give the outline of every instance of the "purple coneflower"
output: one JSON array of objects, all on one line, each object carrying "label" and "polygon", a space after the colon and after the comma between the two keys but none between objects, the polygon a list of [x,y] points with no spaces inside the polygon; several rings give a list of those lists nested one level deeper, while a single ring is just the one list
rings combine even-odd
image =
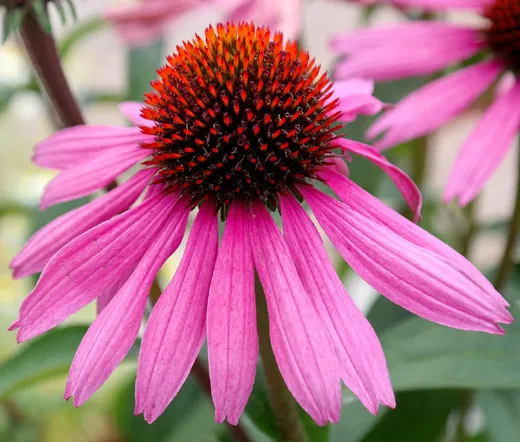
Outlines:
[{"label": "purple coneflower", "polygon": [[[141,169],[119,187],[50,223],[34,235],[12,263],[16,278],[43,270],[38,284],[21,306],[20,315],[11,328],[18,328],[18,341],[25,341],[49,330],[95,299],[102,299],[104,307],[87,332],[72,363],[65,394],[80,406],[102,385],[129,350],[137,337],[154,277],[182,240],[190,211],[198,209],[179,268],[153,308],[146,326],[139,356],[136,390],[136,411],[152,422],[160,415],[181,388],[207,336],[212,392],[218,421],[237,423],[252,390],[258,356],[254,279],[256,270],[264,290],[269,314],[270,338],[278,366],[292,394],[319,425],[340,419],[340,378],[373,414],[381,403],[393,407],[395,403],[383,352],[375,332],[347,294],[328,257],[318,231],[300,203],[306,199],[327,236],[353,268],[384,296],[422,317],[456,328],[502,334],[498,322],[511,323],[506,302],[465,258],[361,189],[346,176],[346,164],[332,152],[336,148],[366,157],[389,174],[417,215],[420,209],[421,195],[409,178],[370,147],[336,136],[340,116],[351,118],[356,107],[367,110],[361,91],[349,94],[353,103],[339,103],[330,81],[305,51],[299,51],[295,42],[283,43],[282,35],[248,24],[209,27],[205,35],[177,48],[152,84],[155,91],[146,95],[146,105],[124,103],[121,110],[136,127],[80,126],[60,131],[37,146],[34,161],[40,166],[57,168],[61,172],[46,186],[42,207],[88,195],[108,184],[129,168],[141,162]],[[313,187],[316,182],[326,183],[339,196],[339,200]],[[270,213],[278,209],[281,213],[283,236]],[[218,230],[219,216],[226,225],[219,245]],[[136,202],[144,190],[144,201]]]},{"label": "purple coneflower", "polygon": [[[429,83],[411,94],[382,116],[367,132],[370,138],[386,133],[376,146],[385,149],[432,132],[448,122],[465,110],[494,83],[501,74],[508,72],[517,73],[520,68],[520,5],[517,0],[396,0],[390,2],[399,5],[424,7],[431,10],[444,10],[451,7],[473,9],[486,19],[485,23],[477,28],[434,21],[416,21],[383,28],[362,30],[336,37],[332,42],[333,49],[340,54],[349,54],[347,59],[338,65],[336,72],[337,78],[362,77],[383,81],[433,73],[477,55],[482,56],[482,60]],[[520,82],[503,83],[500,92],[464,144],[453,167],[444,196],[446,202],[457,199],[460,206],[468,204],[481,190],[511,147],[520,126]]]}]

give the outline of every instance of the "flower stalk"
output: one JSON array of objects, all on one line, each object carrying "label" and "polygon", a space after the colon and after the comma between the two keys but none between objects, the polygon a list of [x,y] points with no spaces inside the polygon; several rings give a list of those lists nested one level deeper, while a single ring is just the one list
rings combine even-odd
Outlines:
[{"label": "flower stalk", "polygon": [[24,19],[20,28],[20,32],[24,46],[35,70],[42,84],[45,91],[64,125],[68,127],[83,124],[85,123],[81,111],[77,102],[74,97],[64,73],[54,39],[41,27],[36,18],[33,11],[29,11],[25,15]]},{"label": "flower stalk", "polygon": [[520,234],[520,154],[518,158],[517,175],[517,183],[514,207],[510,223],[505,247],[503,252],[501,261],[495,279],[494,285],[498,292],[504,289],[510,277],[513,268],[514,260],[515,247],[518,241]]},{"label": "flower stalk", "polygon": [[257,323],[259,342],[259,349],[263,368],[269,393],[269,397],[278,428],[281,434],[281,441],[294,442],[307,442],[308,440],[299,416],[297,404],[287,387],[278,368],[271,344],[269,330],[269,321],[266,301],[263,289],[258,279],[256,280],[256,299]]}]

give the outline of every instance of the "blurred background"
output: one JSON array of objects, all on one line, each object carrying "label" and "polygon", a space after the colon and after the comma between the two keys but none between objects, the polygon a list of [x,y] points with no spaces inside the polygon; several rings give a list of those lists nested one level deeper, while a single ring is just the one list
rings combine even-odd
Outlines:
[{"label": "blurred background", "polygon": [[[195,381],[190,380],[165,414],[152,426],[132,414],[136,354],[131,355],[93,398],[78,410],[62,399],[67,371],[75,349],[96,311],[93,305],[77,314],[60,329],[28,344],[16,345],[15,334],[6,330],[17,316],[18,306],[34,285],[35,278],[13,281],[7,265],[35,230],[61,214],[86,201],[60,205],[41,213],[37,208],[42,189],[55,173],[30,164],[33,146],[54,131],[56,119],[40,91],[20,42],[12,36],[0,49],[0,441],[84,442],[89,441],[207,441],[230,440],[225,426],[214,424],[212,404],[199,390]],[[520,397],[514,389],[503,391],[507,386],[520,387],[520,340],[513,330],[507,341],[495,341],[492,337],[475,338],[428,324],[409,321],[405,312],[383,300],[337,259],[338,270],[351,294],[371,320],[382,340],[398,395],[398,411],[383,410],[377,418],[370,415],[346,391],[341,424],[322,430],[310,429],[313,441],[452,441],[464,403],[460,388],[481,388],[464,421],[471,441],[506,442],[520,440]],[[101,18],[108,8],[127,2],[112,0],[80,0],[75,3],[79,20],[62,24],[57,14],[52,13],[53,28],[61,49],[65,71],[89,123],[126,124],[116,105],[126,99],[139,100],[166,54],[173,51],[176,45],[203,31],[207,25],[224,19],[224,11],[209,4],[176,18],[166,28],[163,39],[147,47],[130,49]],[[482,111],[478,102],[470,111],[431,137],[392,150],[388,156],[420,182],[425,199],[422,225],[457,248],[468,229],[477,229],[469,257],[484,271],[491,275],[500,257],[505,238],[504,231],[513,205],[517,148],[512,150],[472,209],[473,213],[440,204],[440,195],[460,144]],[[327,43],[332,35],[360,27],[405,20],[404,14],[389,7],[379,7],[368,15],[367,10],[344,0],[302,0],[300,41],[327,71],[336,63]],[[243,420],[252,440],[276,440],[263,390],[258,386]],[[354,180],[398,209],[403,207],[397,193],[379,171],[357,158],[351,170]],[[376,97],[393,104],[425,80],[415,79],[376,86]],[[372,118],[362,117],[346,128],[347,136],[360,141]],[[520,272],[518,268],[507,292],[516,299],[520,298]],[[173,274],[179,257],[175,254],[162,271],[165,282]],[[413,149],[426,149],[426,162],[418,168]],[[472,22],[472,14],[449,15],[448,20]]]}]

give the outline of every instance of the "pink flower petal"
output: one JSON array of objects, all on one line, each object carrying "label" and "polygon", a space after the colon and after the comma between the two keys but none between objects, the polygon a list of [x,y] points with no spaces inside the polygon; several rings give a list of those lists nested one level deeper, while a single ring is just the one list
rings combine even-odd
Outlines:
[{"label": "pink flower petal", "polygon": [[22,250],[12,261],[9,266],[13,269],[13,275],[15,279],[25,277],[35,273],[41,271],[53,255],[70,241],[91,228],[111,218],[121,212],[129,208],[131,204],[135,202],[155,172],[151,170],[141,170],[126,182],[115,189],[87,204],[63,215],[53,221],[38,231],[31,237]]},{"label": "pink flower petal", "polygon": [[54,204],[68,201],[88,195],[102,188],[112,182],[121,174],[135,165],[141,160],[150,154],[148,150],[139,147],[135,145],[121,145],[110,149],[91,158],[87,158],[83,163],[61,171],[46,187],[39,207],[43,210]]},{"label": "pink flower petal", "polygon": [[337,65],[335,74],[337,78],[360,77],[370,78],[379,81],[383,81],[419,75],[430,74],[457,62],[468,58],[477,52],[484,44],[478,30],[439,22],[414,22],[392,27],[360,30],[338,37],[331,42],[332,49],[341,54],[350,54],[348,58]]},{"label": "pink flower petal", "polygon": [[444,195],[444,200],[449,201],[458,197],[459,206],[465,206],[477,195],[499,165],[513,145],[514,140],[520,128],[520,108],[518,104],[520,99],[520,82],[517,81],[516,85],[508,92],[496,99],[486,112],[476,128],[463,145],[452,170],[447,188]]},{"label": "pink flower petal", "polygon": [[74,394],[74,406],[80,406],[102,385],[125,356],[135,341],[140,327],[146,304],[154,278],[164,263],[175,251],[182,241],[189,214],[189,207],[181,200],[166,207],[159,221],[161,225],[157,234],[134,271],[113,299],[90,326],[79,347],[72,363],[65,392],[66,400]]},{"label": "pink flower petal", "polygon": [[132,148],[142,142],[153,140],[151,136],[142,134],[139,128],[133,128],[110,126],[101,126],[83,125],[67,128],[57,132],[37,145],[33,158],[34,163],[42,167],[64,169],[80,165],[86,161],[113,148],[119,149],[122,145]]},{"label": "pink flower petal", "polygon": [[154,307],[146,327],[139,357],[136,387],[136,414],[144,412],[145,419],[150,423],[157,419],[176,395],[187,377],[204,341],[208,293],[217,255],[218,239],[218,221],[214,206],[207,204],[201,207],[191,231],[184,255],[172,281],[165,290]]},{"label": "pink flower petal", "polygon": [[372,95],[374,86],[372,81],[361,79],[349,79],[334,82],[334,97],[338,97],[340,100],[336,110],[342,111],[341,121],[348,122],[354,121],[358,114],[367,115],[373,115],[379,112],[383,107],[383,103]]},{"label": "pink flower petal", "polygon": [[427,232],[415,224],[409,221],[348,179],[338,173],[328,169],[326,173],[327,184],[335,191],[345,205],[351,209],[361,211],[367,216],[382,224],[396,235],[427,250],[434,252],[442,256],[464,272],[475,283],[479,285],[479,289],[495,302],[506,307],[510,306],[505,299],[496,291],[492,285],[473,264],[460,254],[442,241]]},{"label": "pink flower petal", "polygon": [[340,145],[343,150],[357,154],[367,159],[382,169],[393,181],[403,196],[405,200],[414,214],[413,222],[417,222],[420,218],[422,205],[422,196],[420,191],[411,178],[399,168],[391,163],[382,155],[372,147],[355,141],[342,138],[338,138],[334,142]]},{"label": "pink flower petal", "polygon": [[395,408],[395,400],[382,347],[372,327],[351,299],[335,271],[328,257],[318,232],[300,204],[291,196],[282,196],[280,200],[284,233],[303,284],[315,306],[326,326],[335,348],[339,363],[341,377],[349,389],[355,393],[371,413],[376,414],[380,403]]},{"label": "pink flower petal", "polygon": [[126,212],[87,231],[70,242],[53,256],[45,268],[35,288],[22,304],[17,325],[20,329],[17,337],[20,342],[34,337],[52,328],[111,288],[120,281],[120,277],[134,267],[153,241],[169,208],[175,200],[176,195],[161,195],[146,200],[137,207]]},{"label": "pink flower petal", "polygon": [[366,134],[372,139],[388,129],[384,138],[375,145],[380,148],[384,149],[419,137],[429,133],[445,124],[462,112],[490,86],[503,68],[502,64],[494,60],[490,60],[468,67],[429,83],[411,94],[404,99],[375,122]]},{"label": "pink flower petal", "polygon": [[[310,205],[320,224],[338,250],[355,271],[373,287],[393,302],[426,319],[445,325],[465,330],[483,331],[495,334],[503,333],[497,322],[510,323],[512,318],[505,308],[491,297],[454,262],[432,251],[406,240],[373,217],[367,214],[363,206],[370,204],[365,202],[358,208],[343,204],[312,188],[301,185],[300,190]],[[403,218],[402,229],[406,227],[408,221]]]},{"label": "pink flower petal", "polygon": [[270,337],[273,351],[281,373],[289,389],[299,403],[311,416],[319,426],[330,422],[339,422],[341,396],[338,369],[338,362],[324,323],[319,316],[303,286],[287,245],[271,217],[262,204],[257,202],[253,207],[254,212],[249,216],[251,246],[256,269],[264,289],[268,308]]},{"label": "pink flower petal", "polygon": [[226,416],[230,424],[237,424],[253,388],[258,358],[258,340],[256,326],[255,290],[254,281],[254,267],[247,232],[247,210],[239,204],[233,204],[229,213],[211,284],[208,305],[207,324],[209,365],[213,400],[215,405],[217,422],[223,422]]},{"label": "pink flower petal", "polygon": [[136,126],[146,126],[150,127],[154,125],[154,122],[146,119],[141,116],[141,111],[146,105],[139,102],[135,102],[127,101],[119,104],[119,109],[122,114],[127,118],[129,122]]}]

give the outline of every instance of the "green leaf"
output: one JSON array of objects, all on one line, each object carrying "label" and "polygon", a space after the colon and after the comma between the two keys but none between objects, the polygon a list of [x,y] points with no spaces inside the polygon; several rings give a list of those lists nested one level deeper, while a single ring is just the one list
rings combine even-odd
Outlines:
[{"label": "green leaf", "polygon": [[[45,380],[51,379],[67,373],[75,353],[82,339],[88,328],[87,326],[69,326],[55,329],[22,345],[20,350],[0,365],[0,397],[6,397],[18,390]],[[138,353],[139,341],[136,341],[126,358],[136,359]]]},{"label": "green leaf", "polygon": [[34,215],[33,222],[32,231],[34,232],[42,227],[46,225],[58,217],[70,211],[80,207],[89,202],[89,198],[82,198],[80,199],[55,205],[50,207],[44,211],[39,211]]},{"label": "green leaf", "polygon": [[270,404],[267,388],[263,374],[259,368],[254,385],[253,390],[246,406],[245,412],[247,415],[257,427],[268,436],[276,440],[278,440],[281,436],[276,426],[275,416]]},{"label": "green leaf", "polygon": [[398,391],[433,388],[520,388],[520,345],[520,322],[506,327],[506,334],[502,336],[456,330],[431,323],[419,318],[413,318],[392,328],[382,335],[382,344],[385,351],[394,389]]},{"label": "green leaf", "polygon": [[55,8],[60,18],[61,24],[64,25],[66,24],[67,18],[65,8],[61,1],[56,1],[58,2],[53,2]]},{"label": "green leaf", "polygon": [[149,46],[129,49],[127,66],[128,86],[128,100],[143,101],[144,94],[151,90],[150,82],[156,78],[156,71],[160,66],[164,64],[164,49],[165,43],[164,39],[161,39]]},{"label": "green leaf", "polygon": [[196,382],[189,376],[176,397],[160,417],[151,425],[146,422],[142,416],[134,416],[134,384],[135,377],[132,376],[132,379],[123,386],[117,395],[114,409],[116,422],[121,434],[126,442],[136,442],[149,441],[158,442],[169,440],[183,422],[187,420],[197,408],[204,399]]},{"label": "green leaf", "polygon": [[396,400],[398,404],[395,410],[389,410],[371,431],[363,438],[363,442],[436,442],[441,440],[444,433],[447,419],[450,413],[458,407],[460,400],[460,392],[456,390],[440,390],[436,391],[424,391],[404,392],[397,395]]},{"label": "green leaf", "polygon": [[6,396],[23,387],[67,373],[73,357],[78,346],[87,330],[87,326],[75,326],[56,329],[23,345],[20,350],[9,359],[0,365],[0,397]]},{"label": "green leaf", "polygon": [[380,333],[393,326],[405,320],[410,318],[412,314],[408,312],[408,311],[393,303],[383,296],[379,296],[367,315],[367,318],[377,333]]},{"label": "green leaf", "polygon": [[37,21],[44,31],[51,35],[52,32],[52,27],[45,0],[33,0],[32,5]]},{"label": "green leaf", "polygon": [[330,442],[357,442],[375,425],[383,418],[388,411],[386,407],[381,408],[377,416],[370,414],[360,402],[349,392],[345,390],[341,415],[340,423],[330,426]]},{"label": "green leaf", "polygon": [[4,13],[2,43],[5,43],[10,35],[17,32],[23,20],[25,13],[25,11],[21,9],[12,9],[14,10],[9,10]]},{"label": "green leaf", "polygon": [[78,17],[75,5],[73,0],[64,0],[66,1],[68,5],[73,19],[77,21]]},{"label": "green leaf", "polygon": [[485,416],[486,432],[490,442],[496,442],[513,441],[517,439],[520,434],[520,390],[492,390],[490,391],[481,391],[477,393],[476,399],[482,410]]},{"label": "green leaf", "polygon": [[[253,390],[246,407],[245,412],[258,429],[271,438],[275,440],[281,440],[281,435],[276,425],[276,419],[269,400],[267,387],[265,383],[265,379],[262,372],[258,370]],[[303,409],[299,408],[300,416],[302,423],[310,441],[315,442],[327,442],[329,439],[329,432],[330,428],[328,426],[320,427],[314,421]]]}]

